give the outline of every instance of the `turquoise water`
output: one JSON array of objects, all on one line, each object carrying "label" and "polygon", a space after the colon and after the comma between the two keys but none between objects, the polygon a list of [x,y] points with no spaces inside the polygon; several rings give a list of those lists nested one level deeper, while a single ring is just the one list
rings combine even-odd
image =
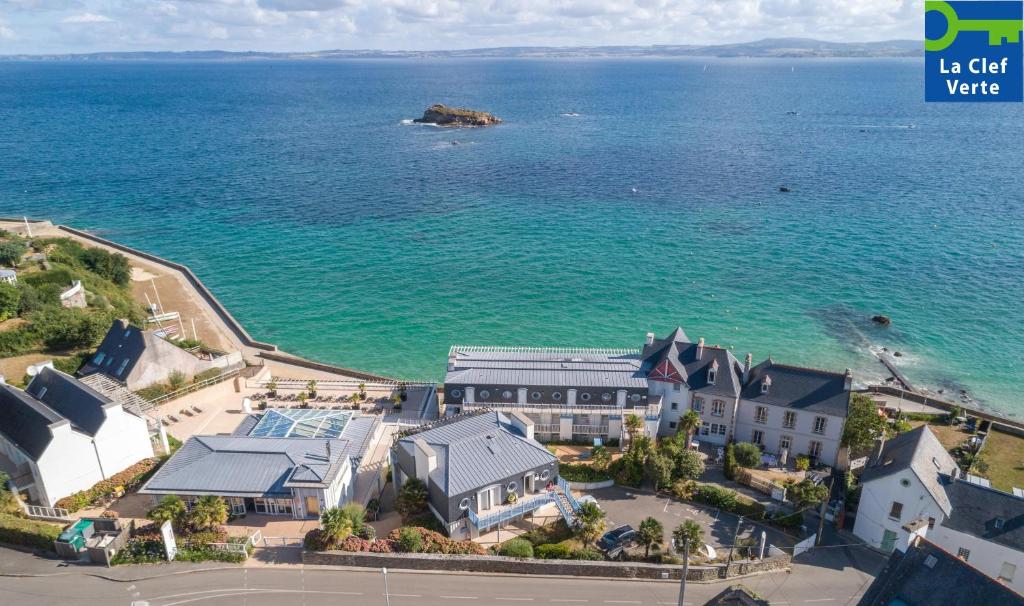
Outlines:
[{"label": "turquoise water", "polygon": [[[412,378],[440,378],[452,343],[605,346],[638,346],[649,329],[662,334],[681,323],[691,336],[792,363],[839,369],[852,366],[863,381],[883,375],[871,348],[898,349],[906,375],[921,385],[961,389],[1003,412],[1024,413],[1016,387],[1024,360],[1024,203],[1024,105],[923,104],[922,64],[914,60],[757,60],[531,61],[467,60],[292,63],[140,64],[0,63],[0,214],[30,214],[89,229],[190,265],[254,335],[311,358]],[[500,128],[455,131],[402,124],[436,101],[487,109],[507,120]],[[893,316],[892,328],[877,328],[867,319],[876,312]]]}]

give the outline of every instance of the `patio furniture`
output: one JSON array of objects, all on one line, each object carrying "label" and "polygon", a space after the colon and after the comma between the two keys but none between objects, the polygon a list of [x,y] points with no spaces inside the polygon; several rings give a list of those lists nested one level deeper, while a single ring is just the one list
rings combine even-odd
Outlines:
[{"label": "patio furniture", "polygon": [[200,414],[204,412],[202,408],[194,405],[192,408],[193,411]]}]

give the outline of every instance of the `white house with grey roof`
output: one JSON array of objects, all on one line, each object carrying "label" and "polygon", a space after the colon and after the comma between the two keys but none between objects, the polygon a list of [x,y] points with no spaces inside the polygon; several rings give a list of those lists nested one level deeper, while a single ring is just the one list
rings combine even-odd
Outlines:
[{"label": "white house with grey roof", "polygon": [[1024,499],[980,484],[973,477],[962,478],[955,462],[926,425],[879,444],[861,475],[862,488],[853,533],[870,545],[883,551],[904,550],[917,537],[922,537],[966,561],[986,575],[1004,582],[1020,592],[1024,592]]},{"label": "white house with grey roof", "polygon": [[49,367],[42,367],[24,391],[5,383],[0,383],[0,459],[18,491],[27,491],[31,500],[51,508],[59,499],[88,488],[154,454],[147,421],[72,377]]},{"label": "white house with grey roof", "polygon": [[475,537],[501,523],[512,521],[547,505],[556,505],[564,517],[570,520],[576,506],[564,483],[558,482],[558,459],[534,439],[534,424],[527,416],[516,412],[508,414],[484,409],[444,420],[400,438],[392,450],[391,462],[396,493],[411,478],[419,478],[427,487],[429,509],[453,537]]},{"label": "white house with grey roof", "polygon": [[350,411],[287,409],[251,415],[244,419],[233,435],[204,435],[191,437],[153,476],[139,492],[153,496],[155,502],[165,495],[178,495],[190,506],[201,496],[212,495],[224,498],[233,514],[254,513],[316,519],[325,509],[342,506],[352,500],[356,474],[363,456],[380,437],[381,423],[379,417],[360,415]]}]

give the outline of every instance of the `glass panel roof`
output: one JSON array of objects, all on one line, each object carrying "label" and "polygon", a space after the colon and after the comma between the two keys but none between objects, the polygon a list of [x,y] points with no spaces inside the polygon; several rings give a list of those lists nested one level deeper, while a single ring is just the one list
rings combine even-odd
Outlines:
[{"label": "glass panel roof", "polygon": [[345,411],[311,410],[298,409],[268,410],[248,435],[259,437],[276,437],[339,438],[353,413]]}]

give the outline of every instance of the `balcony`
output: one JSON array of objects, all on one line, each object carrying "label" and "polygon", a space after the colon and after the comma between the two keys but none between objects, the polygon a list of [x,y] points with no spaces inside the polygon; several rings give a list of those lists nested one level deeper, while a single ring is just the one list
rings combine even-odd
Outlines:
[{"label": "balcony", "polygon": [[480,530],[486,529],[522,516],[554,502],[555,496],[554,492],[543,492],[526,497],[520,498],[516,503],[497,506],[483,512],[478,513],[470,509],[468,515],[471,523]]},{"label": "balcony", "polygon": [[555,423],[553,424],[535,424],[535,433],[554,434],[560,434],[560,424]]},{"label": "balcony", "polygon": [[572,433],[575,435],[607,435],[609,431],[609,425],[572,425]]}]

